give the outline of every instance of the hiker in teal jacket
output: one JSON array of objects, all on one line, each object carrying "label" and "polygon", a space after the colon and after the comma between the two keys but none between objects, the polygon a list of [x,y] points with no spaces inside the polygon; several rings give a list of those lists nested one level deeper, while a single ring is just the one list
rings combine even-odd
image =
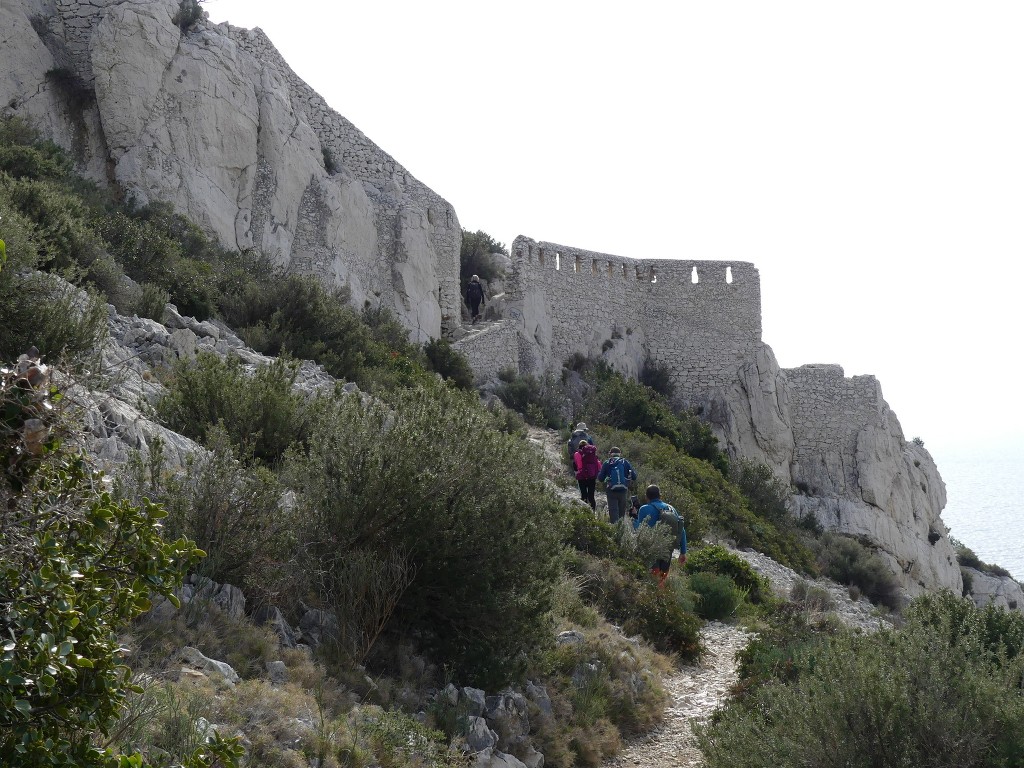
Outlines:
[{"label": "hiker in teal jacket", "polygon": [[[651,572],[658,581],[660,588],[664,588],[668,575],[674,550],[678,548],[680,552],[678,559],[680,564],[684,564],[686,560],[687,544],[686,532],[681,518],[673,507],[660,499],[660,488],[655,485],[649,485],[645,493],[649,503],[640,507],[637,517],[634,521],[634,529],[639,530],[641,525],[655,526],[660,522],[664,522],[678,531],[678,540],[674,536],[671,549],[666,552],[660,553],[651,567]],[[666,510],[671,510],[671,513],[661,514]]]}]

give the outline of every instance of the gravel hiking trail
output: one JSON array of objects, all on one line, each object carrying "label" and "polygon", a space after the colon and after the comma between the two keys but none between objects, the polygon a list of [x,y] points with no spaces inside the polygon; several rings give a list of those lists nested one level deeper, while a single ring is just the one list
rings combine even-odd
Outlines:
[{"label": "gravel hiking trail", "polygon": [[752,635],[741,628],[712,621],[701,629],[701,639],[707,651],[699,663],[682,667],[661,681],[671,700],[664,714],[664,720],[658,728],[628,743],[620,754],[604,762],[605,768],[688,768],[702,765],[702,757],[694,742],[693,731],[695,724],[703,722],[728,699],[730,689],[738,680],[736,656],[748,643]]}]

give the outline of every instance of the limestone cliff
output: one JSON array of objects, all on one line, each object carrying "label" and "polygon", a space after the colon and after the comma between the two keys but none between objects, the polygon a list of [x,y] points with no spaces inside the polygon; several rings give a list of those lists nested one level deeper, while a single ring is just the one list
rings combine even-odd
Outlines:
[{"label": "limestone cliff", "polygon": [[328,105],[290,70],[263,32],[201,22],[185,32],[174,21],[178,0],[6,0],[0,7],[0,104],[4,113],[27,117],[58,143],[73,149],[87,175],[101,182],[113,182],[141,203],[157,200],[169,202],[231,247],[260,249],[288,270],[313,274],[336,286],[348,286],[357,307],[365,301],[393,309],[418,341],[437,336],[459,317],[458,258],[461,230],[454,210]]}]

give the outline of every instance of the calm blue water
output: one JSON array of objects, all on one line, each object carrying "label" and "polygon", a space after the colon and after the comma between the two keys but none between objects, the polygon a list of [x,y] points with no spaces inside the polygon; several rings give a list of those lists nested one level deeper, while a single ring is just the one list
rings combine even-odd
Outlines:
[{"label": "calm blue water", "polygon": [[1024,438],[993,445],[964,445],[951,448],[929,448],[946,485],[948,501],[942,516],[952,535],[970,547],[984,562],[998,564],[1011,572],[1018,581],[1024,581]]}]

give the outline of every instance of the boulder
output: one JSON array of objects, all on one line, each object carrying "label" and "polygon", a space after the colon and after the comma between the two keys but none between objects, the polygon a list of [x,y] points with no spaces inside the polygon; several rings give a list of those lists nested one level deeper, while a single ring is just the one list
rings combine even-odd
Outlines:
[{"label": "boulder", "polygon": [[475,716],[467,717],[466,736],[467,745],[470,751],[475,753],[493,749],[498,744],[498,734],[489,728],[484,718]]},{"label": "boulder", "polygon": [[340,631],[337,616],[332,612],[316,609],[307,610],[300,621],[299,627],[304,642],[314,648],[324,643],[335,641],[340,637]]},{"label": "boulder", "polygon": [[240,681],[240,677],[231,666],[224,662],[211,659],[202,654],[198,649],[186,645],[180,653],[182,659],[208,675],[224,681],[232,687]]},{"label": "boulder", "polygon": [[256,610],[252,616],[252,622],[258,626],[269,625],[277,635],[281,646],[287,648],[296,648],[295,632],[287,622],[279,608],[265,605]]},{"label": "boulder", "polygon": [[973,568],[963,568],[970,576],[971,591],[970,596],[978,607],[984,607],[991,604],[1009,610],[1024,612],[1024,591],[1019,583],[1009,576],[1003,576],[995,574],[988,574]]}]

